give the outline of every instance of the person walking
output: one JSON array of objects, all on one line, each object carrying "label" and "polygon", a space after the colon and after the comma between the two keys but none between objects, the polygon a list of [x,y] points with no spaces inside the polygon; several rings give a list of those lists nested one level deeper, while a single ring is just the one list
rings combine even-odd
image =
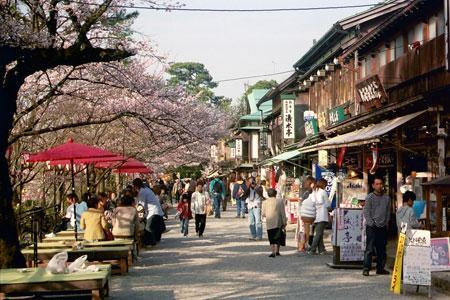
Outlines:
[{"label": "person walking", "polygon": [[247,186],[244,182],[240,174],[239,176],[238,174],[236,182],[233,187],[232,195],[233,197],[236,201],[236,214],[237,212],[236,218],[238,218],[242,216],[242,218],[245,218],[245,195],[247,190]]},{"label": "person walking", "polygon": [[153,246],[161,240],[161,236],[163,231],[165,230],[165,226],[163,218],[164,213],[163,212],[159,200],[151,189],[145,186],[141,178],[137,178],[133,180],[133,188],[137,194],[138,204],[143,207],[144,211],[145,220],[144,240],[144,244]]},{"label": "person walking", "polygon": [[191,206],[192,208],[192,212],[195,217],[195,230],[199,237],[202,237],[205,229],[206,224],[207,204],[207,198],[203,191],[203,184],[200,182],[198,182],[196,192],[193,193],[192,198],[192,202]]},{"label": "person walking", "polygon": [[217,173],[216,173],[213,180],[211,182],[209,188],[210,194],[212,197],[214,209],[214,216],[215,218],[219,218],[221,217],[220,212],[220,207],[222,199],[225,197],[225,188],[224,184]]},{"label": "person walking", "polygon": [[189,224],[189,220],[192,219],[192,214],[189,203],[190,199],[190,195],[188,193],[184,193],[181,197],[181,201],[179,203],[177,207],[177,216],[179,217],[180,221],[181,233],[186,237],[188,236]]},{"label": "person walking", "polygon": [[306,199],[303,199],[300,210],[300,216],[303,223],[304,231],[301,241],[300,249],[306,249],[306,245],[309,241],[311,227],[315,220],[316,214],[316,208],[314,200],[312,196],[313,190],[315,189],[316,181],[311,177],[309,180],[310,184],[309,186],[310,190]]},{"label": "person walking", "polygon": [[377,263],[376,268],[376,274],[383,275],[390,274],[386,269],[385,271],[387,235],[387,227],[390,215],[390,200],[389,196],[384,194],[384,182],[382,178],[377,176],[374,180],[372,187],[374,191],[367,196],[364,204],[363,212],[366,223],[366,246],[364,254],[364,264],[363,275],[368,277],[372,262],[372,256],[375,254],[373,250],[376,250]]},{"label": "person walking", "polygon": [[414,192],[410,191],[406,191],[403,195],[403,206],[398,209],[396,215],[396,220],[398,232],[401,232],[401,224],[403,223],[407,224],[407,230],[412,229],[419,229],[423,227],[418,221],[414,211],[412,207],[413,207],[414,201],[416,200],[416,196]]},{"label": "person walking", "polygon": [[269,257],[273,258],[280,255],[280,247],[283,243],[283,239],[285,239],[285,235],[284,230],[286,226],[287,222],[285,211],[285,206],[283,201],[277,198],[277,190],[270,188],[267,192],[269,197],[263,201],[262,206],[262,215],[266,220],[266,225],[268,237],[271,248],[271,253]]},{"label": "person walking", "polygon": [[261,186],[257,185],[257,184],[254,178],[252,178],[249,187],[246,192],[246,201],[248,206],[249,216],[249,226],[251,235],[250,240],[262,240],[262,230],[261,209],[261,205],[263,196],[262,195],[263,191]]},{"label": "person walking", "polygon": [[316,209],[316,214],[314,223],[315,225],[315,234],[310,248],[307,254],[315,254],[317,249],[320,255],[326,254],[326,250],[325,248],[323,239],[324,231],[329,222],[328,213],[328,209],[329,205],[328,200],[328,196],[325,190],[327,185],[327,181],[323,178],[318,181],[316,188],[311,195],[314,200],[315,205]]},{"label": "person walking", "polygon": [[307,199],[312,192],[312,186],[314,185],[315,179],[311,176],[307,176],[304,181],[303,184],[303,188],[301,194],[301,198],[298,207],[297,229],[296,230],[298,252],[305,252],[305,246],[308,241],[305,240],[304,229],[302,231],[301,224],[302,223],[301,216],[301,212],[302,202]]}]

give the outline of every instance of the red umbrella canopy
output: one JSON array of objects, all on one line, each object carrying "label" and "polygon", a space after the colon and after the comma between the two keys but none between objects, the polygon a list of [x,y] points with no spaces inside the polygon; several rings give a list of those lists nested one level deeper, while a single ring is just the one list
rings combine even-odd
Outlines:
[{"label": "red umbrella canopy", "polygon": [[[93,163],[95,164],[101,162],[108,162],[119,164],[124,161],[128,160],[128,158],[123,156],[117,155],[113,157],[98,157],[79,159],[74,159],[73,161],[75,165],[82,164],[89,164]],[[50,162],[50,165],[65,165],[70,164],[70,160],[54,160]]]},{"label": "red umbrella canopy", "polygon": [[117,168],[112,172],[116,173],[127,174],[144,174],[153,173],[153,172],[150,168],[146,167],[140,168],[125,168],[119,167],[121,168]]},{"label": "red umbrella canopy", "polygon": [[147,168],[145,164],[135,159],[129,158],[124,161],[105,161],[96,163],[95,166],[101,168],[124,169],[128,168],[129,170],[130,168],[137,169],[143,168],[143,169]]},{"label": "red umbrella canopy", "polygon": [[76,160],[80,163],[87,160],[94,158],[98,158],[115,157],[118,155],[108,151],[92,146],[73,142],[73,139],[69,139],[66,143],[32,155],[31,154],[28,160],[29,162],[50,161]]}]

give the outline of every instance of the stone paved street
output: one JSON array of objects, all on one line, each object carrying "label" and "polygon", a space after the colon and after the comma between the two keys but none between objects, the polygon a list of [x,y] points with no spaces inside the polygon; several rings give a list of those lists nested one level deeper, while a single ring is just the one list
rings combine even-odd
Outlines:
[{"label": "stone paved street", "polygon": [[[190,237],[181,237],[178,225],[172,217],[167,224],[171,231],[164,235],[164,241],[156,247],[141,253],[143,259],[131,269],[128,275],[120,277],[113,276],[111,299],[142,299],[250,299],[263,298],[270,299],[381,299],[404,298],[394,296],[389,290],[390,276],[377,276],[363,277],[360,270],[337,270],[328,268],[325,263],[331,261],[331,255],[319,256],[298,257],[294,247],[293,232],[288,235],[288,247],[282,248],[281,257],[268,258],[269,248],[267,240],[257,242],[248,240],[247,220],[234,218],[234,207],[230,211],[224,212],[221,219],[208,218],[204,239],[195,236],[194,221],[190,222]],[[433,299],[449,299],[445,295],[433,291]],[[413,298],[426,298],[426,289],[420,295]],[[408,298],[413,297],[415,288],[411,288]],[[327,249],[331,250],[330,244],[326,243]]]}]

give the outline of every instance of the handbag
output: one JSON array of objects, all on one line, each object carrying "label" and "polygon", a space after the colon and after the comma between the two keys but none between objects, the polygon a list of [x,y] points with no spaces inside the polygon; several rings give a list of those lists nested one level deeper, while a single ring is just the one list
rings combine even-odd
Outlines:
[{"label": "handbag", "polygon": [[112,233],[109,229],[103,229],[105,237],[106,242],[107,241],[111,241],[114,240],[114,237]]},{"label": "handbag", "polygon": [[286,246],[286,232],[285,228],[280,228],[280,246]]}]

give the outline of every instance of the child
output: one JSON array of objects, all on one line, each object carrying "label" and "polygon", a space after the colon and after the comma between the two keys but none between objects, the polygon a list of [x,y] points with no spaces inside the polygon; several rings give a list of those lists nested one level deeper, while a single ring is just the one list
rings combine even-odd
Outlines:
[{"label": "child", "polygon": [[181,232],[185,237],[189,235],[188,234],[189,220],[192,219],[192,214],[189,203],[189,194],[186,193],[181,196],[181,200],[178,205],[177,208],[177,215],[180,219],[181,223]]}]

